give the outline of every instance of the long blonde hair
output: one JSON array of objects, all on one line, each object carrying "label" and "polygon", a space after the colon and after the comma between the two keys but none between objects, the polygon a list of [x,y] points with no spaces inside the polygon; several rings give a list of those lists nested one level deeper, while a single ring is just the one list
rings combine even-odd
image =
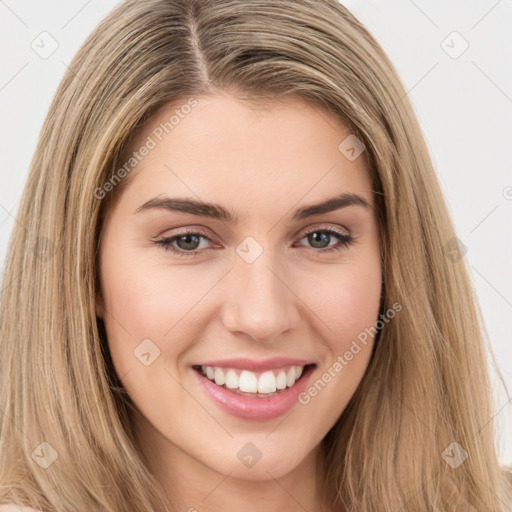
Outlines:
[{"label": "long blonde hair", "polygon": [[[9,246],[1,305],[1,363],[0,502],[24,503],[48,511],[155,512],[172,506],[147,467],[130,423],[132,404],[112,366],[103,324],[94,314],[98,289],[98,252],[103,217],[113,195],[98,200],[98,190],[118,172],[133,135],[160,106],[225,90],[260,103],[296,95],[324,106],[348,123],[353,133],[364,142],[378,211],[384,276],[383,310],[398,302],[403,310],[383,328],[361,385],[323,443],[326,451],[325,489],[335,511],[503,511],[512,498],[506,471],[500,467],[495,449],[491,387],[487,367],[488,345],[464,260],[447,256],[455,235],[418,122],[394,68],[376,41],[352,14],[335,0],[130,0],[119,5],[98,26],[78,51],[58,88],[41,131]],[[448,463],[454,454],[463,462],[457,466]],[[130,175],[115,188],[117,195]]]}]

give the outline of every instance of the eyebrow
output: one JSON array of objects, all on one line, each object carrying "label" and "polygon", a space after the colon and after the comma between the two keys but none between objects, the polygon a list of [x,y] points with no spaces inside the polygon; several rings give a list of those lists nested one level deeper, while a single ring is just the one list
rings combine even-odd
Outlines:
[{"label": "eyebrow", "polygon": [[[198,216],[211,218],[232,223],[238,222],[238,215],[234,212],[228,210],[217,204],[203,202],[185,198],[172,198],[165,196],[157,196],[147,201],[137,208],[134,214],[150,210],[166,210],[186,213]],[[367,209],[371,209],[371,204],[363,197],[353,193],[343,193],[321,202],[296,209],[291,220],[298,221],[313,216],[331,212],[340,209],[351,206],[359,206]]]}]

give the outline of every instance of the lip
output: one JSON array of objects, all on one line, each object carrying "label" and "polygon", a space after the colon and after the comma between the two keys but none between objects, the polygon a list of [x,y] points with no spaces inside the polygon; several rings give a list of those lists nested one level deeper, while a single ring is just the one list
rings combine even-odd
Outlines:
[{"label": "lip", "polygon": [[[241,395],[226,388],[217,385],[199,372],[192,368],[206,394],[216,405],[229,414],[243,419],[255,421],[265,421],[274,419],[287,413],[292,407],[297,405],[299,395],[306,389],[310,377],[317,365],[308,362],[301,376],[294,385],[283,390],[270,397],[252,397]],[[235,361],[239,362],[242,360],[230,360],[221,362],[225,364],[221,367],[236,367]],[[207,362],[206,366],[219,366],[218,362]],[[273,366],[268,367],[268,360],[264,369],[273,369]],[[284,366],[283,360],[279,359],[280,366]],[[286,359],[294,362],[289,364],[296,364],[297,360]],[[263,368],[260,363],[259,369]],[[275,358],[274,363],[279,360]]]},{"label": "lip", "polygon": [[263,372],[268,370],[277,369],[282,367],[291,365],[298,366],[304,366],[314,364],[314,362],[312,361],[284,357],[275,358],[259,361],[247,358],[235,358],[222,360],[198,362],[193,365],[196,366],[204,366],[228,368],[244,369],[255,372]]}]

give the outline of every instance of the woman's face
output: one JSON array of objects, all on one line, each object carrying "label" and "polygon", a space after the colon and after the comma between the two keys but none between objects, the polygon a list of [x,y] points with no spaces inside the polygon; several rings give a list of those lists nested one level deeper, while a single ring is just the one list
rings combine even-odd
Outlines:
[{"label": "woman's face", "polygon": [[138,155],[133,177],[107,214],[102,235],[100,258],[101,292],[96,313],[103,318],[116,371],[139,412],[136,423],[144,448],[161,471],[170,471],[176,460],[201,470],[252,480],[281,477],[314,460],[321,440],[337,421],[359,384],[368,364],[374,340],[367,330],[378,320],[381,285],[381,263],[376,219],[365,154],[347,126],[320,107],[295,99],[257,111],[224,93],[166,107],[156,113],[130,147]]}]

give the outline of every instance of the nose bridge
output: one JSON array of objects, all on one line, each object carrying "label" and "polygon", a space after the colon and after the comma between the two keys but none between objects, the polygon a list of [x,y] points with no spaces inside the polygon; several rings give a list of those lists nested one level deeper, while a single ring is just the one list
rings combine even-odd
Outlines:
[{"label": "nose bridge", "polygon": [[267,247],[264,251],[262,246],[249,239],[241,243],[237,250],[234,267],[229,277],[229,295],[224,312],[224,323],[226,328],[232,332],[243,332],[251,337],[260,341],[271,341],[289,329],[295,327],[299,320],[296,298],[287,285],[285,266],[280,264],[279,259],[274,252]]}]

